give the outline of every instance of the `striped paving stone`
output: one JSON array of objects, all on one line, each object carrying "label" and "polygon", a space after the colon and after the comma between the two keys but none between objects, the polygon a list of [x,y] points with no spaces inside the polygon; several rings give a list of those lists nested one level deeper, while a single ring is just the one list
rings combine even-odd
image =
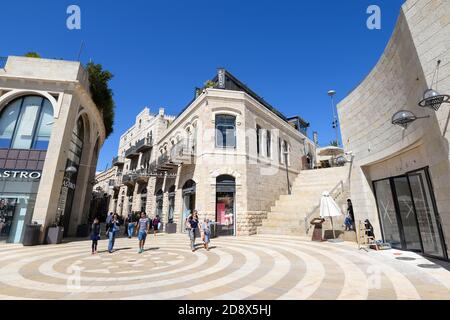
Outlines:
[{"label": "striped paving stone", "polygon": [[187,235],[162,235],[149,239],[146,252],[137,254],[137,240],[119,239],[115,242],[117,251],[112,254],[105,252],[107,241],[100,241],[101,254],[94,256],[90,255],[90,241],[73,242],[56,246],[25,247],[0,244],[0,299],[158,299],[235,299],[242,300],[265,299],[271,300],[278,299],[352,299],[443,299],[450,300],[450,272],[444,268],[436,269],[423,269],[418,266],[431,262],[413,253],[401,253],[416,259],[411,261],[400,261],[396,259],[396,251],[376,252],[359,251],[354,244],[313,243],[302,238],[268,235],[262,236],[213,239],[213,249],[209,252],[200,248],[194,253],[190,252]]}]

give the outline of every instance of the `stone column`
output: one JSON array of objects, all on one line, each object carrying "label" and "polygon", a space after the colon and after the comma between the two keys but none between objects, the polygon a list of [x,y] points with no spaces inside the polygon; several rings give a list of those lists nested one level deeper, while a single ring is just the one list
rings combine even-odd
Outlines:
[{"label": "stone column", "polygon": [[155,192],[157,178],[155,177],[150,177],[148,182],[147,189],[147,197],[146,210],[146,214],[150,216],[155,212],[156,203]]}]

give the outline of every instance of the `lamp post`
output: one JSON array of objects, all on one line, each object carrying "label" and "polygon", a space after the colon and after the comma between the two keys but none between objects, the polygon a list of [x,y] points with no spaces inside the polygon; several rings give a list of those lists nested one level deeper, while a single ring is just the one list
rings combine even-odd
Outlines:
[{"label": "lamp post", "polygon": [[337,147],[341,146],[340,145],[339,140],[339,133],[338,128],[339,124],[336,111],[335,112],[334,97],[336,95],[336,91],[335,90],[331,90],[329,91],[328,92],[328,97],[329,95],[331,99],[331,103],[333,114],[333,128],[335,129],[336,133],[336,139]]},{"label": "lamp post", "polygon": [[[284,151],[285,161],[286,171],[287,179],[288,195],[291,195],[290,181],[289,178],[288,161],[288,151],[286,150]],[[287,146],[286,147],[287,149]]]}]

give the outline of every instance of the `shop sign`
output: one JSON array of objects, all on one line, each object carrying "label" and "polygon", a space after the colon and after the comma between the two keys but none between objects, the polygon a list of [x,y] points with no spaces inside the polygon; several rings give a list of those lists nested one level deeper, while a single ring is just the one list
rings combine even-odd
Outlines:
[{"label": "shop sign", "polygon": [[22,179],[26,179],[39,180],[41,177],[42,173],[37,171],[24,171],[4,170],[0,170],[0,178]]}]

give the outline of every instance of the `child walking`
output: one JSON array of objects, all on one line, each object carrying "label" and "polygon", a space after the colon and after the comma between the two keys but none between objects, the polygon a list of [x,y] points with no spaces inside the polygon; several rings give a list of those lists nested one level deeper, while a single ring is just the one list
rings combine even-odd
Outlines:
[{"label": "child walking", "polygon": [[204,247],[208,252],[209,250],[209,246],[211,233],[210,220],[205,218],[201,225],[202,235],[203,237]]},{"label": "child walking", "polygon": [[97,248],[98,242],[100,239],[100,226],[99,219],[97,218],[95,218],[93,223],[91,227],[91,231],[92,249],[92,255],[97,254]]}]

